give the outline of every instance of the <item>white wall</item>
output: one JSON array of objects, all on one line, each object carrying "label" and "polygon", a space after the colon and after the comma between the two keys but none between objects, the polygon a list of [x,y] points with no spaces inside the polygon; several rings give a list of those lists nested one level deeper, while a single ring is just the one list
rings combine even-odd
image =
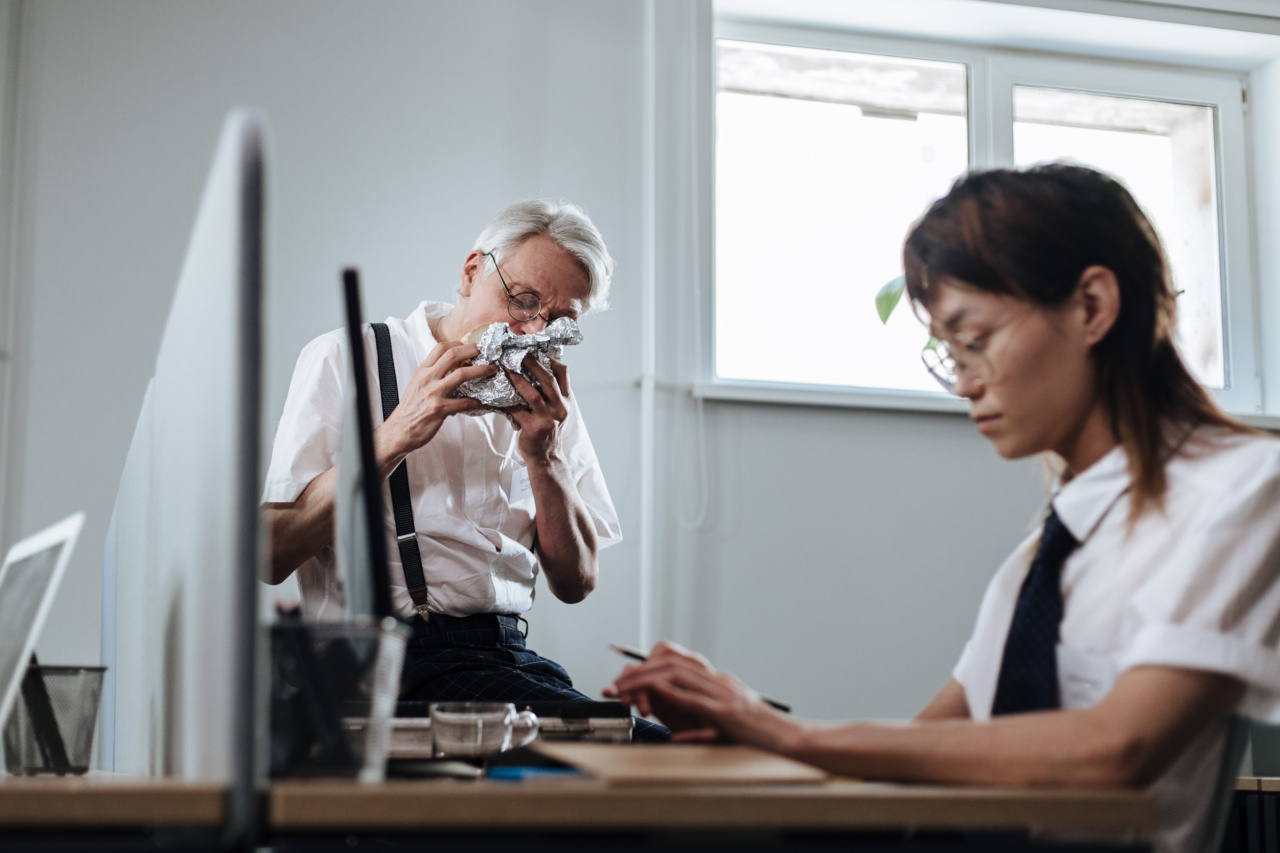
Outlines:
[{"label": "white wall", "polygon": [[[722,404],[708,404],[707,425],[712,487],[710,520],[703,530],[689,531],[669,512],[667,552],[679,554],[683,576],[669,579],[679,591],[667,610],[676,631],[764,693],[794,703],[797,712],[822,718],[908,716],[920,709],[947,678],[969,634],[986,581],[1013,546],[1024,537],[1043,496],[1043,483],[1036,463],[1001,463],[965,419],[927,414],[901,415],[865,411]],[[693,498],[676,499],[689,477],[671,473],[673,503],[689,515]],[[672,417],[673,434],[683,418]]]},{"label": "white wall", "polygon": [[[1024,531],[1044,494],[1038,462],[1002,463],[962,416],[705,402],[709,510],[703,527],[685,527],[700,497],[694,403],[683,389],[695,378],[694,302],[711,280],[708,162],[694,159],[713,128],[691,122],[710,68],[690,66],[694,41],[709,36],[709,1],[654,0],[655,182],[647,183],[645,0],[515,0],[476,2],[293,0],[100,0],[23,3],[16,247],[18,391],[4,414],[13,430],[6,476],[4,545],[81,507],[89,511],[89,525],[39,652],[49,660],[81,662],[97,658],[100,550],[115,491],[221,118],[235,104],[263,107],[272,122],[266,408],[278,414],[297,350],[313,335],[338,325],[337,273],[343,263],[362,265],[369,316],[405,314],[422,298],[449,299],[461,260],[487,217],[512,198],[544,194],[570,197],[590,209],[619,261],[612,310],[583,324],[589,341],[572,363],[573,380],[629,539],[602,555],[603,583],[590,600],[567,608],[543,592],[531,615],[533,647],[564,662],[587,692],[595,692],[618,668],[604,644],[639,640],[640,376],[643,344],[655,345],[657,390],[652,634],[692,643],[763,690],[814,716],[902,716],[914,712],[945,679],[968,633],[986,579]],[[644,269],[652,263],[656,316],[643,323]],[[779,329],[784,348],[803,344]],[[657,251],[645,255],[650,227]]]},{"label": "white wall", "polygon": [[[16,317],[20,294],[15,285],[13,226],[18,219],[14,214],[16,155],[17,67],[20,26],[17,0],[0,0],[0,170],[0,482],[8,484],[11,473],[9,448],[14,447],[13,434],[17,418],[13,417],[15,386],[21,386],[25,366],[17,350]],[[7,499],[7,488],[0,488],[0,543],[8,543],[5,531],[13,528],[17,512]]]},{"label": "white wall", "polygon": [[[612,312],[586,320],[584,357],[571,361],[573,382],[627,529],[635,530],[637,464],[633,382],[638,368],[639,182],[641,5],[573,0],[447,3],[384,2],[56,2],[30,3],[24,45],[28,93],[23,171],[30,179],[28,270],[18,284],[28,295],[29,396],[19,413],[25,433],[22,477],[5,485],[20,514],[10,540],[82,507],[90,520],[39,652],[50,661],[83,661],[98,657],[100,547],[221,119],[233,105],[263,107],[271,122],[266,400],[273,430],[297,352],[308,339],[339,324],[339,266],[357,262],[364,270],[368,315],[408,314],[422,298],[450,299],[458,272],[476,234],[502,204],[522,196],[549,195],[571,198],[591,211],[619,262]],[[598,688],[615,669],[604,640],[634,641],[635,540],[605,552],[601,590],[564,614],[541,597],[532,615],[534,647],[559,655],[589,690]]]}]

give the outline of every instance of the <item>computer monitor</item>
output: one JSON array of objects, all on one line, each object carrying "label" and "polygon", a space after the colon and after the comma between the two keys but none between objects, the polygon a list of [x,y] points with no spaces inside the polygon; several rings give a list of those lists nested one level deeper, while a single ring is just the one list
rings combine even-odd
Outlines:
[{"label": "computer monitor", "polygon": [[372,616],[378,619],[392,615],[382,494],[382,483],[374,455],[372,405],[367,368],[359,271],[349,268],[343,271],[342,283],[349,357],[337,473],[335,543],[339,571],[344,585],[346,617]]},{"label": "computer monitor", "polygon": [[103,655],[110,681],[104,687],[100,765],[119,772],[224,782],[232,786],[228,827],[233,831],[247,819],[254,775],[254,700],[259,562],[259,491],[261,487],[261,374],[265,191],[265,125],[261,115],[239,110],[226,118],[205,186],[144,402],[121,479],[104,558]]}]

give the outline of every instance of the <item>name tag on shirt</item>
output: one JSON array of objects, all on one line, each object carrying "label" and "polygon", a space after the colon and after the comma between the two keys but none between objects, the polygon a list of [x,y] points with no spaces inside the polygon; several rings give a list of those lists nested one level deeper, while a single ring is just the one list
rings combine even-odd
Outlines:
[{"label": "name tag on shirt", "polygon": [[533,494],[527,467],[516,465],[512,470],[510,487],[508,491],[509,503],[514,505],[533,498]]},{"label": "name tag on shirt", "polygon": [[1109,692],[1115,681],[1117,675],[1115,663],[1111,656],[1087,651],[1059,644],[1057,648],[1057,659],[1061,704],[1064,709],[1084,708],[1094,705]]}]

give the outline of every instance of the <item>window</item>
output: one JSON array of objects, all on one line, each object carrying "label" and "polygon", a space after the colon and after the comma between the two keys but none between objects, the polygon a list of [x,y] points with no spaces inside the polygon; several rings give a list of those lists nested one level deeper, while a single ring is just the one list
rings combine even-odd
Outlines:
[{"label": "window", "polygon": [[[716,370],[721,378],[932,391],[938,386],[920,366],[921,328],[905,310],[883,327],[869,299],[901,270],[900,247],[907,225],[965,169],[969,162],[967,72],[966,65],[724,41],[718,45],[716,249]],[[778,360],[773,349],[758,346],[782,330],[801,330],[808,355],[800,360]]]},{"label": "window", "polygon": [[1120,177],[1138,199],[1160,234],[1176,274],[1176,286],[1182,291],[1179,301],[1179,336],[1182,355],[1199,380],[1212,388],[1224,388],[1221,297],[1213,109],[1209,107],[1024,86],[1014,86],[1014,147],[1017,166],[1064,159],[1082,163]]},{"label": "window", "polygon": [[[748,24],[721,24],[716,49],[716,247],[713,336],[713,385],[904,397],[926,402],[940,393],[918,358],[927,334],[907,309],[899,308],[884,325],[875,311],[875,294],[901,271],[900,245],[910,225],[966,168],[1070,160],[1107,171],[1125,184],[1151,217],[1169,253],[1179,300],[1179,346],[1192,371],[1233,411],[1259,411],[1260,391],[1252,355],[1249,226],[1244,178],[1242,83],[1239,75],[881,39]],[[779,337],[804,341],[804,357],[782,360],[759,342]]]}]

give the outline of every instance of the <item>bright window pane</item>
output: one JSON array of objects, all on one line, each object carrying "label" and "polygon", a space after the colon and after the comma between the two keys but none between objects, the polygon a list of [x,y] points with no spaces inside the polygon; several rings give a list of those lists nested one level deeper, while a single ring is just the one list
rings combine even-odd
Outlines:
[{"label": "bright window pane", "polygon": [[718,377],[939,392],[918,357],[928,335],[904,303],[884,326],[875,312],[874,297],[882,285],[901,274],[901,244],[910,225],[968,167],[967,70],[962,64],[919,61],[840,52],[721,41],[718,46],[715,359]]},{"label": "bright window pane", "polygon": [[1106,171],[1123,182],[1152,220],[1170,258],[1175,288],[1184,292],[1178,299],[1178,332],[1180,352],[1199,381],[1216,389],[1224,386],[1223,336],[1213,108],[1141,99],[1111,97],[1049,89],[1015,86],[1015,157],[1019,166],[1058,160],[1074,161]]}]

